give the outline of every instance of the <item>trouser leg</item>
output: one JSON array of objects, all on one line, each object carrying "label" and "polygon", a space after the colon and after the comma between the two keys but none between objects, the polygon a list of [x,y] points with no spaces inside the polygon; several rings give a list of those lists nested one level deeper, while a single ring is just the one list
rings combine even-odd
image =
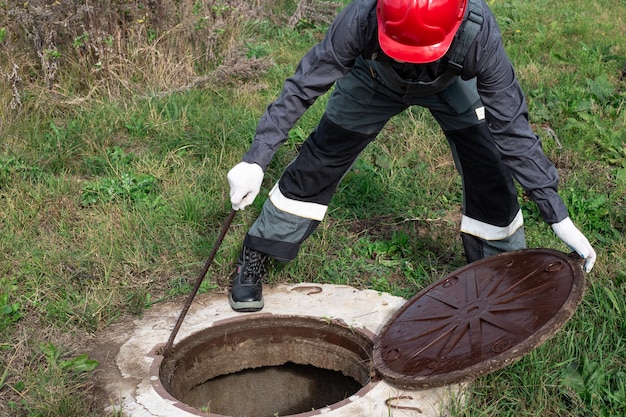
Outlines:
[{"label": "trouser leg", "polygon": [[522,216],[517,197],[517,190],[508,169],[503,165],[492,141],[486,122],[460,130],[445,132],[453,154],[457,168],[462,177],[463,187],[463,211],[461,225],[461,234],[468,262],[472,262],[498,253],[525,248],[525,239]]},{"label": "trouser leg", "polygon": [[456,167],[462,178],[463,188],[463,204],[461,226],[461,235],[467,260],[470,262],[503,252],[525,248],[526,244],[523,226],[523,219],[517,196],[517,190],[509,170],[502,162],[486,122],[482,116],[484,112],[476,90],[474,82],[464,82],[460,80],[438,96],[438,102],[429,106],[431,112],[440,124],[449,143]]},{"label": "trouser leg", "polygon": [[501,253],[525,248],[526,246],[524,227],[520,226],[511,236],[497,240],[487,240],[462,232],[461,236],[467,261],[472,262]]},{"label": "trouser leg", "polygon": [[324,217],[327,207],[340,181],[363,149],[374,138],[376,134],[361,134],[348,131],[334,124],[325,115],[315,130],[304,143],[296,159],[286,168],[278,182],[270,192],[260,215],[246,235],[244,241],[246,246],[270,255],[278,260],[287,261],[292,260],[297,254],[301,243],[312,234]]},{"label": "trouser leg", "polygon": [[520,249],[526,247],[523,226],[523,220],[517,197],[517,190],[509,171],[502,162],[489,133],[485,122],[459,130],[445,132],[458,170],[462,177],[463,189],[463,209],[461,225],[461,235],[468,263],[485,257],[508,251]]}]

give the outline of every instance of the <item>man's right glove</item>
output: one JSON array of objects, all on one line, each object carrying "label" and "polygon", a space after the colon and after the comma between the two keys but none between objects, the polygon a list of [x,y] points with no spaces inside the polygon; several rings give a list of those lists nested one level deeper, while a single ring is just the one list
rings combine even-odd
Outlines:
[{"label": "man's right glove", "polygon": [[578,230],[569,217],[557,223],[552,224],[551,226],[556,235],[573,250],[579,254],[584,259],[584,263],[583,267],[586,272],[590,272],[594,265],[596,258],[596,253],[585,236]]},{"label": "man's right glove", "polygon": [[253,202],[260,190],[264,174],[263,170],[258,164],[254,163],[241,162],[236,165],[228,172],[227,177],[230,187],[230,198],[233,210],[242,210]]}]

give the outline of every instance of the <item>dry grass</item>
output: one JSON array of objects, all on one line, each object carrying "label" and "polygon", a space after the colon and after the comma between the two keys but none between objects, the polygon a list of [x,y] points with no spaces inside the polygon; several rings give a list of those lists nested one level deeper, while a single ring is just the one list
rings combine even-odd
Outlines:
[{"label": "dry grass", "polygon": [[[17,111],[28,103],[30,110],[46,110],[52,106],[73,106],[92,99],[112,99],[131,96],[142,96],[160,92],[178,91],[186,86],[195,86],[212,81],[245,78],[251,70],[256,74],[267,69],[268,63],[246,58],[246,50],[241,41],[251,16],[261,19],[265,12],[263,1],[246,1],[238,0],[197,2],[192,0],[172,1],[123,1],[119,0],[67,2],[32,0],[27,2],[0,4],[0,27],[4,29],[4,38],[0,43],[2,84],[0,102]],[[37,101],[23,99],[34,95],[38,97]],[[218,68],[218,74],[211,75]]]}]

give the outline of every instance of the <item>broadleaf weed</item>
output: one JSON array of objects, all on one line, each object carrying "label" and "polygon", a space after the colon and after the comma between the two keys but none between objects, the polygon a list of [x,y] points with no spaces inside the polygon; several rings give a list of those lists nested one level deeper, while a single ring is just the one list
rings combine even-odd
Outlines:
[{"label": "broadleaf weed", "polygon": [[23,314],[21,310],[21,304],[18,302],[12,302],[9,297],[9,294],[0,294],[0,330],[4,330],[22,318]]},{"label": "broadleaf weed", "polygon": [[119,177],[106,177],[87,182],[83,185],[81,197],[81,204],[85,207],[95,204],[112,202],[118,200],[124,200],[133,202],[144,201],[154,196],[157,189],[157,179],[151,175],[147,174],[138,174],[123,172]]}]

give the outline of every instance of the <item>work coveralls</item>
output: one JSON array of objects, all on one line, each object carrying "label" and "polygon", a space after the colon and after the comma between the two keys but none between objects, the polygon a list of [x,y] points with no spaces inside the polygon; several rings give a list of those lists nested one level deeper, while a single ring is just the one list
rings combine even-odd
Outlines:
[{"label": "work coveralls", "polygon": [[[444,57],[430,64],[403,64],[386,57],[379,47],[377,37],[376,0],[356,0],[340,12],[322,41],[311,49],[301,60],[294,75],[285,81],[283,90],[275,101],[269,105],[259,122],[254,139],[242,161],[259,165],[265,170],[279,146],[287,139],[290,130],[305,111],[321,95],[335,85],[321,121],[303,144],[298,155],[286,169],[270,193],[259,216],[246,235],[244,245],[283,261],[294,259],[302,242],[316,229],[323,217],[339,182],[361,152],[377,135],[391,117],[414,105],[427,107],[441,127],[448,141],[463,184],[463,204],[460,230],[468,262],[501,252],[524,248],[523,217],[518,203],[514,177],[537,205],[545,221],[551,224],[568,217],[567,208],[557,193],[558,175],[555,168],[542,151],[540,141],[529,126],[527,106],[510,61],[505,52],[495,18],[483,0],[475,0],[482,15],[482,25],[463,62],[460,72],[449,65],[449,59],[458,42],[457,38]],[[456,37],[460,39],[469,14],[470,7]]]}]

